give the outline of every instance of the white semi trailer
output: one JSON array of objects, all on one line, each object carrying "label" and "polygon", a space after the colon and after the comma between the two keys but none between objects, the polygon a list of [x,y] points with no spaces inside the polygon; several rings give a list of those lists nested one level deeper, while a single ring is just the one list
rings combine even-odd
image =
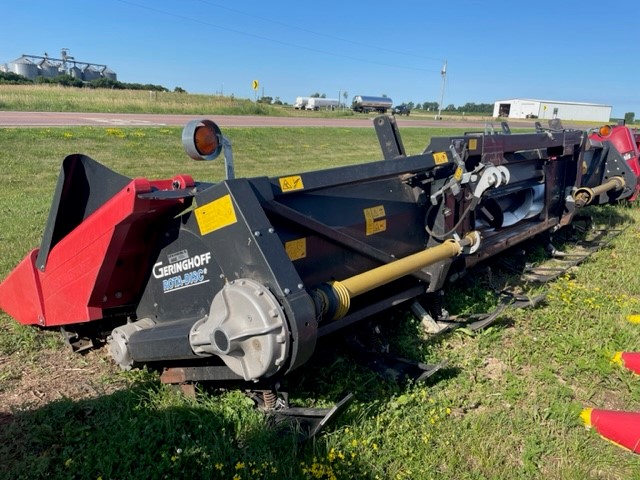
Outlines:
[{"label": "white semi trailer", "polygon": [[305,108],[309,101],[310,97],[297,96],[295,101],[294,106],[293,104],[294,109],[299,109],[301,110]]},{"label": "white semi trailer", "polygon": [[311,97],[304,108],[307,110],[312,110],[316,111],[322,109],[329,109],[331,110],[337,108],[339,105],[339,100],[335,99],[321,98]]}]

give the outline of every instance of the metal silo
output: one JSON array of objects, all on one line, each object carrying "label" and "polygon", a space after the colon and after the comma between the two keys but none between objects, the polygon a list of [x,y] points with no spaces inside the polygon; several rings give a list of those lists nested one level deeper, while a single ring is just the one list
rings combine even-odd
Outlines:
[{"label": "metal silo", "polygon": [[106,67],[101,71],[101,75],[106,78],[110,80],[117,81],[117,77],[116,73],[107,67]]},{"label": "metal silo", "polygon": [[31,80],[35,80],[37,77],[39,72],[38,70],[38,66],[23,56],[15,60],[9,64],[12,71],[17,74],[25,77]]},{"label": "metal silo", "polygon": [[82,70],[84,80],[87,81],[91,81],[100,78],[100,74],[96,69],[91,66],[87,66]]},{"label": "metal silo", "polygon": [[83,73],[81,69],[75,65],[69,69],[69,73],[72,78],[80,80],[83,80]]},{"label": "metal silo", "polygon": [[38,65],[40,75],[48,78],[52,78],[57,76],[60,74],[59,70],[59,66],[45,59],[41,61]]}]

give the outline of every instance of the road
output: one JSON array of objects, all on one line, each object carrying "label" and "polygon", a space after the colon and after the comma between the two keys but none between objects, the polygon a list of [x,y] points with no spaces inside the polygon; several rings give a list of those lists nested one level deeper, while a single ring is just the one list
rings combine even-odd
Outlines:
[{"label": "road", "polygon": [[[215,121],[222,127],[331,127],[372,128],[374,115],[357,118],[286,117],[253,116],[211,115],[140,114],[103,113],[47,112],[26,112],[0,111],[0,127],[51,127],[74,126],[181,126],[193,119],[208,118]],[[412,127],[473,128],[477,129],[484,126],[484,121],[454,120],[438,120],[423,118],[396,117],[398,125],[403,128]],[[527,121],[526,126],[533,126],[533,122]],[[498,122],[495,127],[499,128]]]}]

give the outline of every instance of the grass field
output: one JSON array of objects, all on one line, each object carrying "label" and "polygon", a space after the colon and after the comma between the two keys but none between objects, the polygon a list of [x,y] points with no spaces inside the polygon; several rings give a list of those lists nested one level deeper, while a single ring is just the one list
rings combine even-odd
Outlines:
[{"label": "grass field", "polygon": [[[298,445],[295,433],[273,428],[240,392],[202,392],[192,400],[159,383],[156,373],[141,371],[122,373],[112,366],[103,350],[83,356],[67,353],[58,334],[20,326],[2,312],[0,319],[0,478],[105,479],[192,478],[249,479],[640,479],[640,459],[585,430],[578,416],[583,407],[640,410],[640,380],[609,361],[616,350],[636,350],[640,345],[640,326],[628,322],[627,316],[640,313],[639,213],[635,204],[590,209],[600,223],[617,222],[627,227],[610,248],[603,249],[570,275],[533,291],[547,293],[547,302],[535,309],[508,311],[497,324],[477,334],[463,329],[437,337],[424,337],[418,321],[402,311],[391,312],[383,325],[394,353],[428,363],[447,359],[448,366],[426,384],[385,380],[363,367],[355,366],[340,349],[318,356],[288,378],[286,386],[297,404],[328,406],[350,391],[356,396],[350,408],[313,441]],[[61,159],[69,153],[84,153],[125,175],[161,178],[184,172],[200,180],[217,181],[223,176],[222,163],[189,161],[181,149],[179,128],[88,128],[0,129],[0,211],[0,278],[4,278],[26,253],[40,242]],[[373,129],[292,128],[238,129],[225,131],[233,143],[237,176],[277,175],[374,160],[381,157]],[[496,300],[484,276],[464,279],[447,289],[451,312],[482,310]],[[430,136],[453,132],[414,128],[401,132],[408,152],[420,153]]]},{"label": "grass field", "polygon": [[[86,89],[46,85],[0,85],[0,110],[56,112],[155,113],[211,115],[254,115],[318,117],[343,117],[364,116],[347,109],[315,112],[296,110],[290,105],[270,105],[258,103],[246,98],[236,98],[228,96],[178,93],[174,92],[154,92],[130,90]],[[433,118],[434,112],[414,110],[410,118],[418,116]],[[491,120],[491,115],[469,114],[465,116],[485,120]],[[461,113],[452,112],[442,117],[449,118],[462,118]]]},{"label": "grass field", "polygon": [[187,114],[205,114],[277,115],[282,114],[281,109],[247,100],[221,96],[135,90],[85,89],[46,85],[0,85],[0,110],[71,112],[164,113]]}]

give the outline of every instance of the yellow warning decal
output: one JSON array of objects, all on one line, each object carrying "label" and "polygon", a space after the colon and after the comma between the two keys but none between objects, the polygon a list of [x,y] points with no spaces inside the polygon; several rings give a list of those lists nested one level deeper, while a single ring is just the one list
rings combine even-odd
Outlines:
[{"label": "yellow warning decal", "polygon": [[473,138],[471,139],[469,139],[468,145],[468,149],[471,150],[476,150],[477,148],[477,139]]},{"label": "yellow warning decal", "polygon": [[285,242],[285,249],[288,256],[290,260],[294,261],[299,259],[306,258],[307,252],[306,238],[304,237],[302,238]]},{"label": "yellow warning decal", "polygon": [[463,175],[463,171],[461,167],[457,167],[455,172],[454,173],[454,177],[459,183],[461,180]]},{"label": "yellow warning decal", "polygon": [[433,152],[433,157],[435,164],[439,165],[443,164],[448,163],[448,158],[446,152],[435,152],[434,154]]},{"label": "yellow warning decal", "polygon": [[386,231],[386,221],[385,217],[386,213],[383,205],[377,206],[365,209],[363,211],[365,217],[366,233],[367,236]]},{"label": "yellow warning decal", "polygon": [[236,213],[232,201],[231,196],[228,194],[222,197],[195,209],[196,221],[199,227],[201,235],[205,235],[212,232],[236,223],[237,221]]},{"label": "yellow warning decal", "polygon": [[283,177],[279,178],[279,182],[282,192],[301,190],[305,188],[301,177],[302,176],[296,175],[294,176]]}]

